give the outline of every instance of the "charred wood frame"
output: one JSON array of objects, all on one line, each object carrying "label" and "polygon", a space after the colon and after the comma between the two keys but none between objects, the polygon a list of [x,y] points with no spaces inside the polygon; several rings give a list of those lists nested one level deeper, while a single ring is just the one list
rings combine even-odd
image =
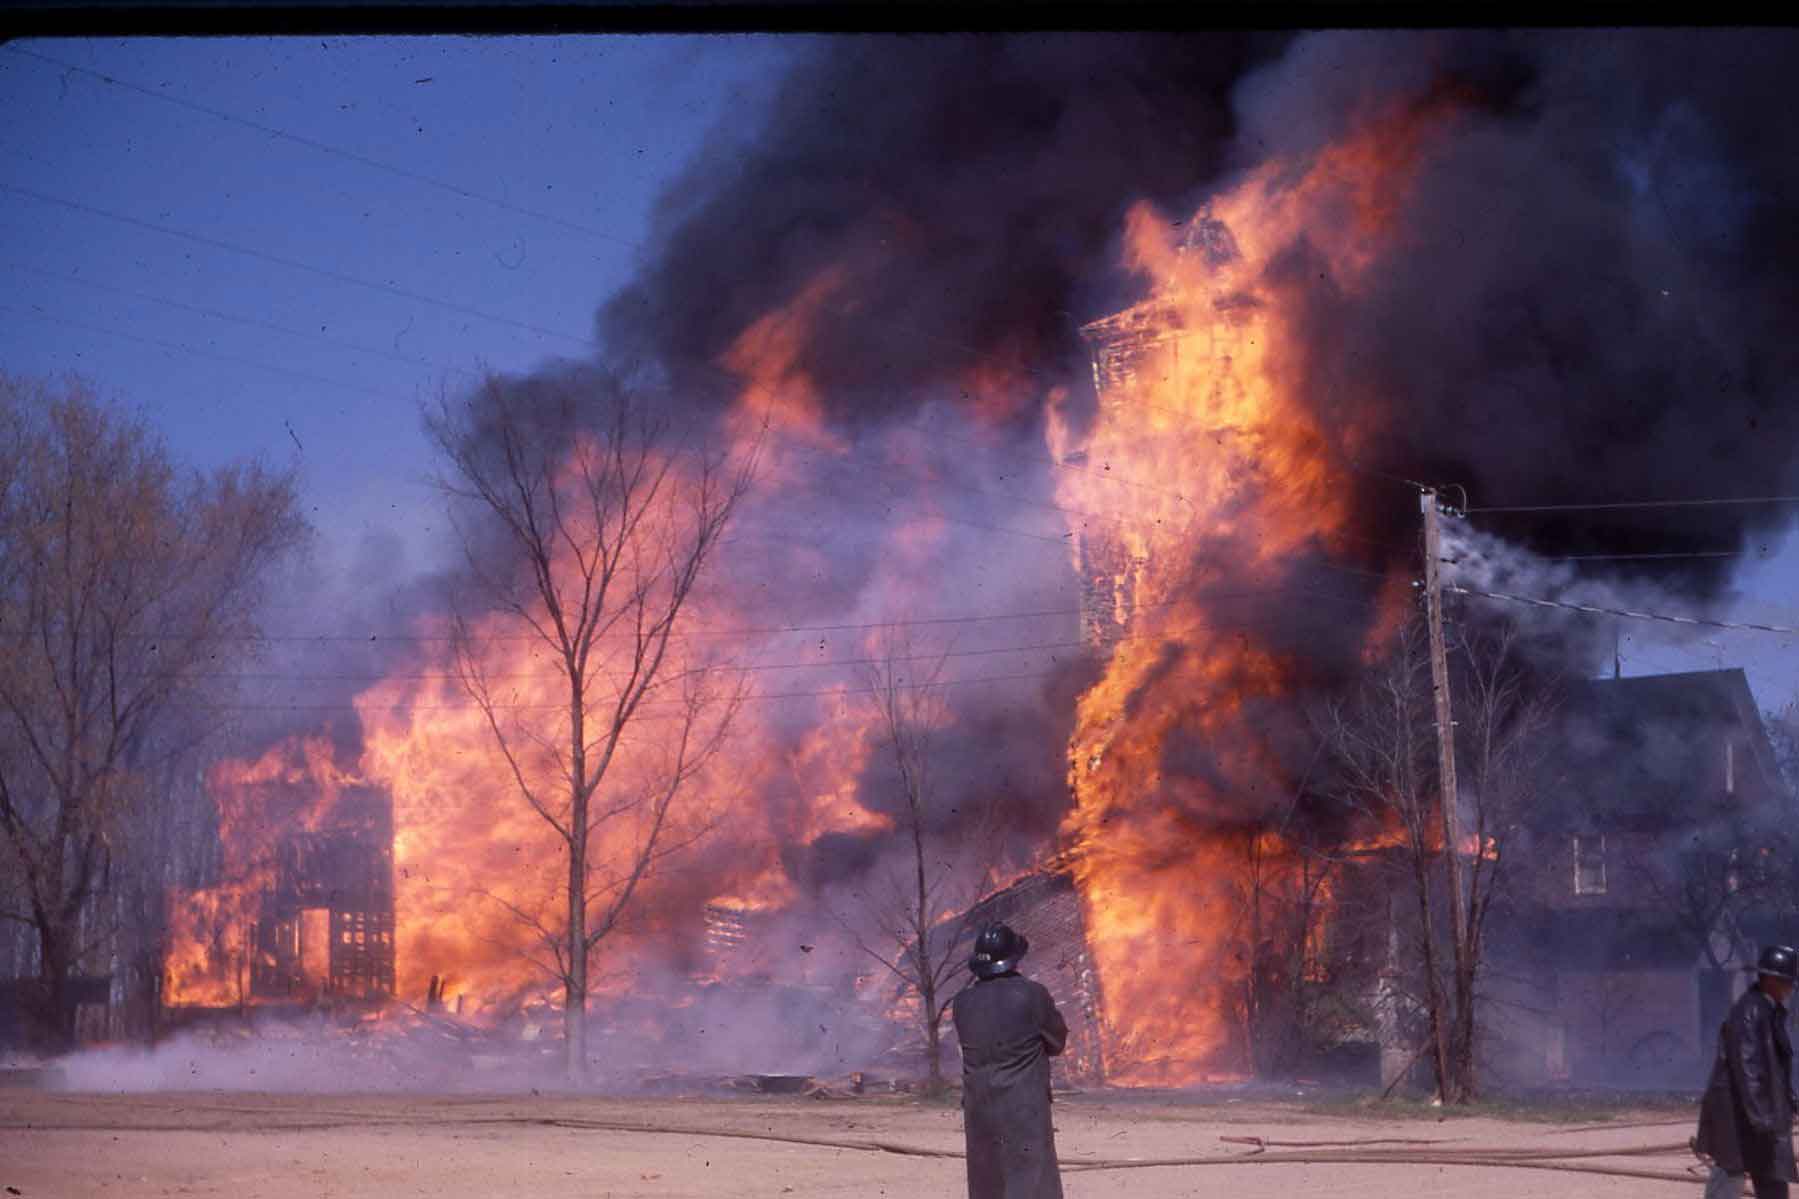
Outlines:
[{"label": "charred wood frame", "polygon": [[260,896],[257,918],[251,930],[250,993],[256,999],[279,1000],[313,997],[384,998],[395,992],[395,966],[392,808],[387,797],[371,789],[345,796],[330,828],[292,833],[277,846],[273,887]]}]

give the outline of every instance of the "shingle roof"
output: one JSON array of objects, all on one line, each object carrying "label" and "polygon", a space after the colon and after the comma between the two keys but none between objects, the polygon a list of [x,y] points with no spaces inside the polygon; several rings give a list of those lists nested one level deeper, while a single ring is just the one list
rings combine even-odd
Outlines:
[{"label": "shingle roof", "polygon": [[1722,801],[1725,791],[1725,739],[1737,742],[1736,785],[1743,792],[1766,797],[1773,758],[1743,670],[1725,670],[1582,681],[1567,692],[1546,757],[1557,785],[1579,801],[1554,807],[1568,820],[1590,819],[1612,827],[1663,828],[1692,823],[1696,807]]}]

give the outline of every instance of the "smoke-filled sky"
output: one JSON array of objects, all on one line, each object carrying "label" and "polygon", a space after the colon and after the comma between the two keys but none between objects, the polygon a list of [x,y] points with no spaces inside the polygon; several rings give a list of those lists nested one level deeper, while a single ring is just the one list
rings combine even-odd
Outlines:
[{"label": "smoke-filled sky", "polygon": [[[1066,514],[1054,509],[1042,429],[1045,397],[1060,387],[1077,421],[1093,401],[1078,326],[1140,297],[1141,278],[1122,268],[1125,213],[1139,201],[1173,222],[1271,155],[1298,162],[1383,106],[1449,110],[1400,205],[1398,243],[1371,289],[1346,300],[1297,239],[1267,272],[1304,338],[1285,370],[1321,426],[1373,472],[1467,485],[1476,506],[1793,494],[1793,383],[1795,139],[1780,122],[1799,43],[1784,33],[868,38],[319,39],[14,43],[1,49],[0,369],[85,375],[161,428],[179,454],[203,465],[250,453],[299,465],[321,541],[317,565],[344,603],[303,605],[282,618],[294,631],[377,632],[387,596],[450,557],[417,404],[489,367],[521,373],[596,350],[663,369],[686,395],[735,398],[720,368],[760,316],[799,305],[810,318],[789,366],[812,380],[825,421],[849,445],[899,425],[923,439],[910,466],[934,479],[933,514],[957,524],[956,570],[927,614],[1054,609]],[[1552,554],[1738,552],[1744,557],[1655,559],[1658,602],[1692,612],[1735,585],[1718,610],[1791,625],[1799,549],[1786,550],[1785,506],[1485,517]],[[853,461],[784,524],[745,535],[804,537],[818,552],[815,572],[777,588],[786,620],[869,619],[884,567],[860,527],[907,516],[908,488],[884,489]],[[1783,706],[1796,690],[1788,641],[1721,632],[1674,646],[1656,625],[1629,625],[1622,646],[1627,673],[1745,664],[1765,707]],[[1407,543],[1415,501],[1403,487],[1364,473],[1356,526],[1372,542]],[[930,438],[978,409],[982,443]],[[1056,639],[1036,629],[994,643]]]}]

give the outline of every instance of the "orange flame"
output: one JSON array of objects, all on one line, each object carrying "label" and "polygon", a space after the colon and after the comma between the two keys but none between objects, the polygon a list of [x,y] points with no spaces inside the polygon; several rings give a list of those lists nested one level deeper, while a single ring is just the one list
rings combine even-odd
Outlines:
[{"label": "orange flame", "polygon": [[[1303,235],[1342,289],[1353,293],[1373,265],[1397,210],[1397,195],[1440,110],[1433,107],[1372,128],[1302,164],[1269,164],[1197,213],[1183,242],[1144,205],[1132,210],[1126,228],[1127,262],[1153,282],[1151,299],[1088,330],[1096,344],[1099,413],[1082,439],[1053,411],[1050,448],[1145,484],[1113,525],[1077,527],[1076,563],[1088,586],[1088,631],[1110,653],[1104,675],[1079,701],[1069,763],[1075,806],[1063,830],[1073,843],[1104,998],[1109,1076],[1121,1084],[1178,1085],[1247,1068],[1231,1030],[1229,995],[1242,980],[1229,880],[1237,872],[1218,824],[1254,819],[1282,776],[1260,747],[1245,706],[1287,690],[1290,664],[1211,612],[1214,605],[1263,593],[1277,604],[1287,562],[1309,546],[1338,549],[1347,524],[1339,454],[1297,397],[1281,351],[1291,335],[1264,275],[1273,258]],[[1069,508],[1120,512],[1119,501],[1088,472],[1065,472],[1058,489]],[[1163,769],[1170,753],[1204,753],[1205,768],[1174,773]]]}]

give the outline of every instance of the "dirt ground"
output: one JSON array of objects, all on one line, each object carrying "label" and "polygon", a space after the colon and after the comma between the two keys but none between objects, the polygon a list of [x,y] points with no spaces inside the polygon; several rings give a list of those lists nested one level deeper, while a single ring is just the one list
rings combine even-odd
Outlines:
[{"label": "dirt ground", "polygon": [[[900,1097],[823,1099],[760,1097],[623,1099],[579,1096],[303,1096],[213,1092],[101,1095],[0,1088],[0,1197],[172,1196],[260,1199],[501,1196],[516,1199],[844,1196],[911,1198],[963,1195],[960,1112]],[[1456,1196],[1460,1199],[1697,1196],[1702,1179],[1682,1147],[1692,1119],[1675,1111],[1615,1112],[1597,1122],[1363,1114],[1321,1114],[1302,1105],[1245,1100],[1196,1103],[1173,1097],[1090,1093],[1058,1099],[1056,1124],[1068,1199],[1210,1196]],[[1139,1164],[1185,1158],[1185,1164]]]}]

